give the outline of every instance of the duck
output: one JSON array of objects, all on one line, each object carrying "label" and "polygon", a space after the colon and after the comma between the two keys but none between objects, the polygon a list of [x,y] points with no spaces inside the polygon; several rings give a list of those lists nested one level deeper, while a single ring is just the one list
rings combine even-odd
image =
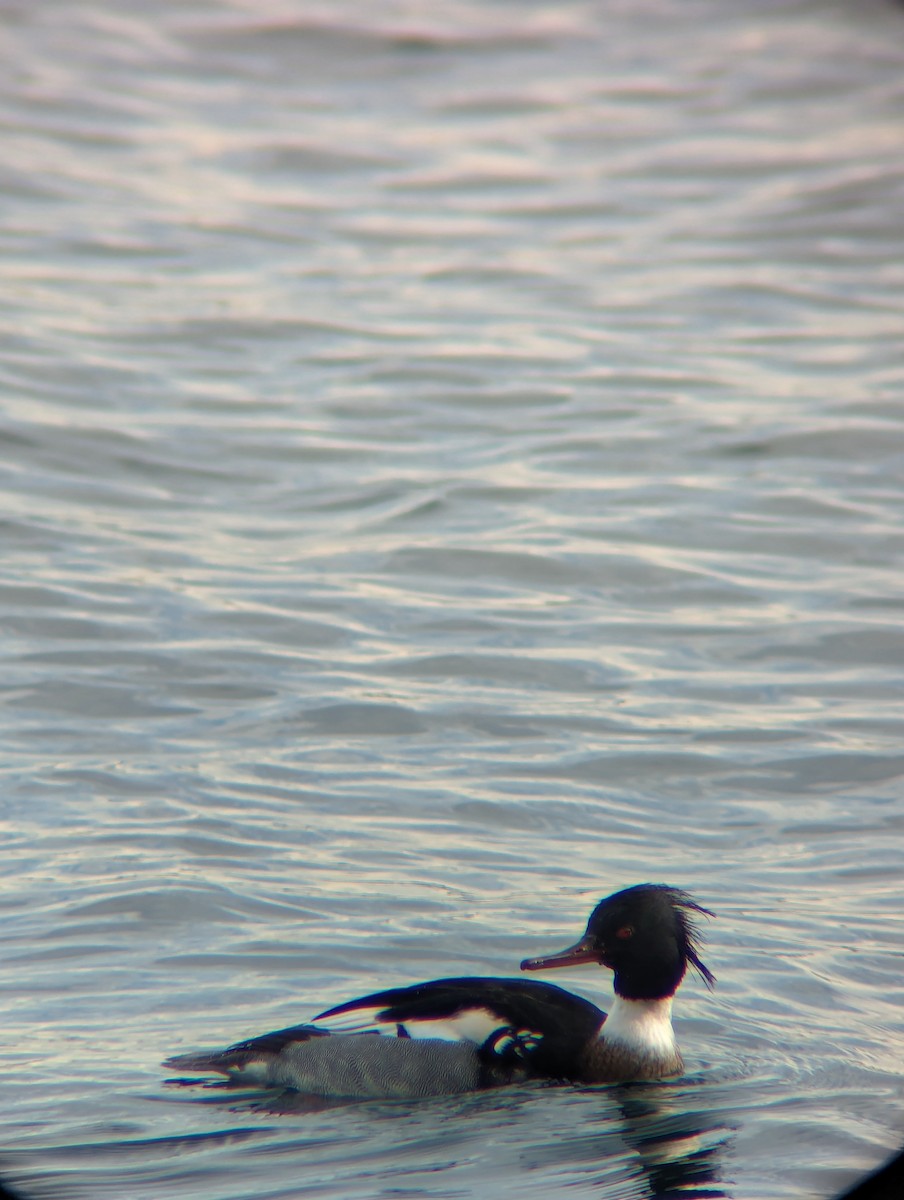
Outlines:
[{"label": "duck", "polygon": [[219,1050],[175,1055],[162,1064],[169,1070],[203,1077],[175,1081],[194,1085],[211,1076],[224,1077],[231,1083],[289,1090],[313,1097],[341,1099],[402,1098],[411,1099],[481,1090],[531,1080],[588,1084],[664,1079],[684,1070],[671,1019],[673,999],[690,966],[711,990],[716,979],[701,960],[698,917],[714,915],[683,890],[664,884],[642,883],[621,890],[598,902],[579,941],[563,950],[523,960],[521,970],[528,973],[596,964],[612,970],[614,998],[607,1014],[589,1000],[543,980],[473,976],[446,978],[374,992],[327,1009],[308,1022],[260,1035]]}]

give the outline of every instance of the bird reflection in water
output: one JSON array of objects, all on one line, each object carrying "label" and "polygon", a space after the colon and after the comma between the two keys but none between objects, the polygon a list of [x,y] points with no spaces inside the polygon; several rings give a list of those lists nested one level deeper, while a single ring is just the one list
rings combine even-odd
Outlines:
[{"label": "bird reflection in water", "polygon": [[717,1198],[730,1196],[721,1178],[723,1150],[735,1132],[719,1112],[696,1109],[687,1105],[695,1093],[690,1088],[672,1089],[649,1083],[618,1085],[607,1090],[623,1116],[623,1139],[634,1151],[651,1200],[673,1200],[678,1197]]}]

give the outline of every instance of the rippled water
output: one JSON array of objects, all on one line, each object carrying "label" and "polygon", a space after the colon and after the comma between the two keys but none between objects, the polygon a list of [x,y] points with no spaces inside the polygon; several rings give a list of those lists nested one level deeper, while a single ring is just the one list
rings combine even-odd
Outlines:
[{"label": "rippled water", "polygon": [[[902,401],[904,11],[892,4],[799,2],[385,3],[219,0],[135,4],[5,0],[2,165],[3,630],[3,1168],[29,1197],[643,1197],[696,1186],[733,1198],[827,1196],[887,1155],[904,1128],[901,905],[904,753],[904,409]],[[217,1089],[190,1093],[163,1085],[162,1057],[283,1026],[372,987],[444,974],[500,972],[577,934],[599,895],[647,878],[686,886],[717,912],[706,954],[720,987],[683,986],[676,1016],[688,1077],[648,1088],[528,1088],[407,1105],[363,1104],[304,1112]],[[586,970],[560,981],[604,999],[609,980]]]}]

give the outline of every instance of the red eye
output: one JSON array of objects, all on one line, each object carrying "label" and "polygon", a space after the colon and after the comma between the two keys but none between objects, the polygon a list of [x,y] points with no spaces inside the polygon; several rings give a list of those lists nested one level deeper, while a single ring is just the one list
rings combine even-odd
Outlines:
[{"label": "red eye", "polygon": [[634,927],[627,925],[620,928],[616,933],[617,938],[625,940],[631,938],[634,933]]}]

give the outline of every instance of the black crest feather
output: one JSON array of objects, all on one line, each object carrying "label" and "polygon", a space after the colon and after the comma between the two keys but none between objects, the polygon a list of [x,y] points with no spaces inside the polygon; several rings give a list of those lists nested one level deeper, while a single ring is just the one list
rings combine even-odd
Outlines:
[{"label": "black crest feather", "polygon": [[686,938],[686,956],[709,990],[713,991],[716,981],[715,976],[705,965],[699,956],[702,934],[698,923],[695,919],[695,915],[714,918],[715,914],[698,903],[684,890],[659,884],[668,894],[670,900],[677,912]]}]

